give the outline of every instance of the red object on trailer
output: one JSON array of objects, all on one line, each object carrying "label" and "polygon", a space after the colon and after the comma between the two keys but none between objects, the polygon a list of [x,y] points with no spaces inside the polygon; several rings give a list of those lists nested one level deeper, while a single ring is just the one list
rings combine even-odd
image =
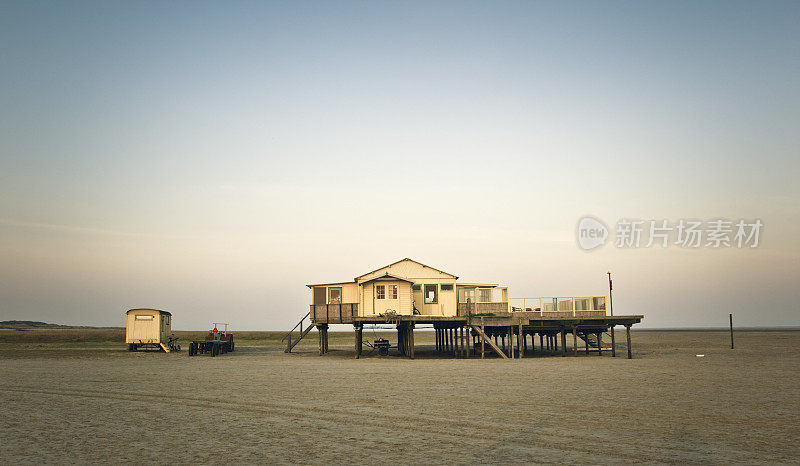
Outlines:
[{"label": "red object on trailer", "polygon": [[[189,352],[189,356],[208,353],[213,357],[228,352],[234,351],[234,341],[233,334],[227,331],[228,323],[213,323],[214,327],[209,333],[204,340],[195,340],[190,343]],[[222,332],[218,331],[217,325],[224,325],[226,329]]]}]

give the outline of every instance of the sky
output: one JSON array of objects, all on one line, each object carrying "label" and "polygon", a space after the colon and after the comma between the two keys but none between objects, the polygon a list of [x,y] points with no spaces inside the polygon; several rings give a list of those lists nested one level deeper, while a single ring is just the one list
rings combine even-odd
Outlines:
[{"label": "sky", "polygon": [[[511,296],[606,295],[608,270],[614,275],[614,314],[644,314],[643,328],[725,326],[730,312],[739,326],[800,325],[800,3],[790,1],[472,2],[152,1],[0,2],[0,320],[35,320],[74,325],[121,326],[127,308],[150,307],[172,311],[175,329],[203,329],[221,319],[242,330],[288,329],[307,311],[311,296],[305,284],[347,280],[407,256],[469,280],[507,284]],[[614,232],[619,219],[762,221],[757,248],[615,247]],[[588,252],[577,246],[575,225],[586,214],[598,218],[612,230],[608,244]]]}]

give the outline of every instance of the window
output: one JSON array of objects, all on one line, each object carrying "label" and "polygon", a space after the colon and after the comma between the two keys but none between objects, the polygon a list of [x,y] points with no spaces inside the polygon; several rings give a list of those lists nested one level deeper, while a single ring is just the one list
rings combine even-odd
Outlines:
[{"label": "window", "polygon": [[328,289],[328,298],[329,304],[341,304],[341,297],[342,291],[340,287],[332,287]]},{"label": "window", "polygon": [[151,315],[136,315],[135,318],[135,320],[153,320],[155,316]]},{"label": "window", "polygon": [[421,292],[422,290],[421,285],[419,284],[413,284],[412,286],[412,290],[415,292]]},{"label": "window", "polygon": [[490,289],[478,289],[478,302],[485,303],[492,302],[492,290]]},{"label": "window", "polygon": [[398,286],[396,285],[389,285],[389,298],[387,299],[398,299]]},{"label": "window", "polygon": [[441,290],[442,292],[447,291],[453,291],[453,284],[442,284],[441,286]]},{"label": "window", "polygon": [[376,299],[385,299],[385,285],[376,285],[375,289],[376,291]]},{"label": "window", "polygon": [[438,285],[434,284],[425,284],[424,287],[425,292],[424,293],[424,303],[429,304],[434,304],[438,303]]}]

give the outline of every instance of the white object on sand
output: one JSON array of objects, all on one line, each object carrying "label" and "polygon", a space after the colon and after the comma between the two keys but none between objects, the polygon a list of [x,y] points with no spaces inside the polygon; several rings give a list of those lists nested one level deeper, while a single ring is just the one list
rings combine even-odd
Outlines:
[{"label": "white object on sand", "polygon": [[706,355],[702,354],[696,354],[697,357],[703,357]]}]

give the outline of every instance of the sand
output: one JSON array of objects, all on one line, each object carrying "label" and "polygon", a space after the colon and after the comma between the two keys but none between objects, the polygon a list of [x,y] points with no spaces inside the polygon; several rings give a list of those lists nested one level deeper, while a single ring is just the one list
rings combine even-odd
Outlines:
[{"label": "sand", "polygon": [[[634,359],[589,356],[528,358],[514,361],[440,358],[418,346],[416,360],[370,355],[359,360],[352,359],[351,336],[331,334],[331,353],[320,358],[316,353],[316,338],[298,346],[298,354],[285,355],[276,343],[247,346],[244,338],[235,353],[216,357],[188,357],[186,353],[127,353],[121,343],[88,339],[77,342],[40,344],[15,341],[12,334],[0,334],[2,448],[1,463],[209,462],[262,463],[411,463],[630,462],[797,463],[800,459],[800,332],[739,332],[733,352],[725,332],[670,332],[634,331]],[[417,333],[417,343],[432,343],[432,334]]]}]

